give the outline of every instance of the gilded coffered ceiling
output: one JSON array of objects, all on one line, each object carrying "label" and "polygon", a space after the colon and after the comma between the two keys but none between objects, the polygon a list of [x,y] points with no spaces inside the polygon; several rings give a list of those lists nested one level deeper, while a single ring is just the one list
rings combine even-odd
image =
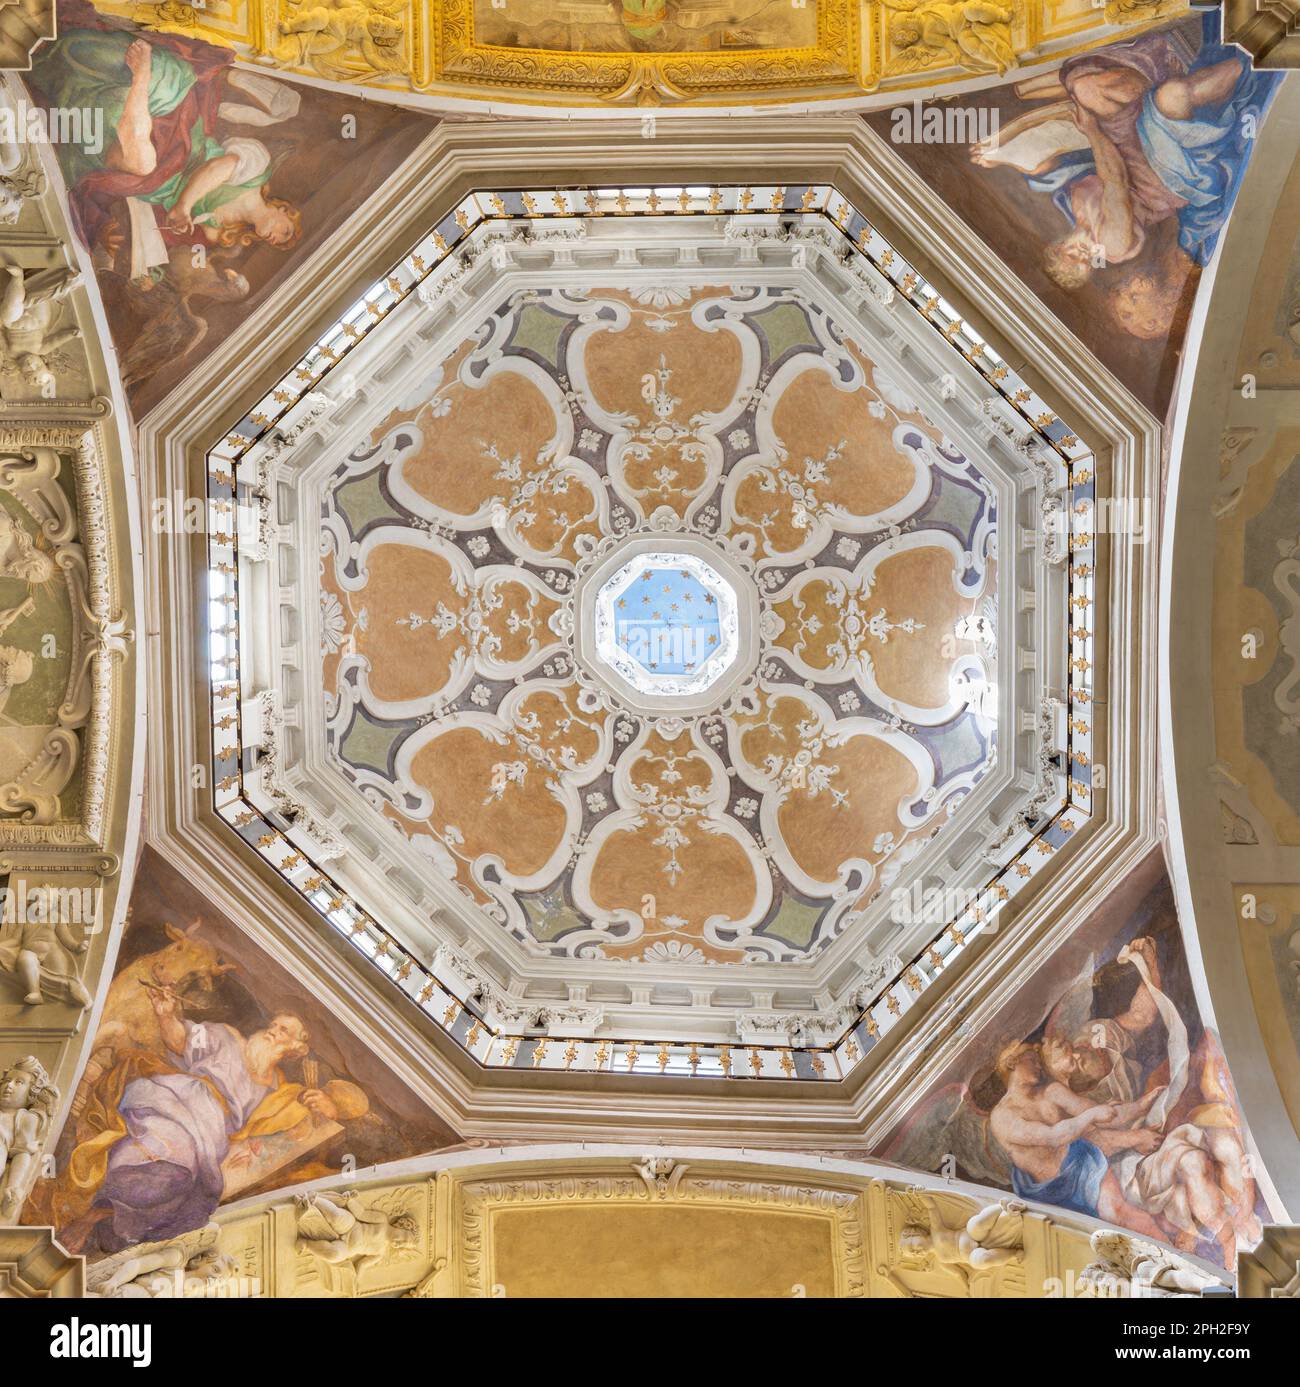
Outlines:
[{"label": "gilded coffered ceiling", "polygon": [[242,59],[285,72],[363,86],[417,100],[648,107],[680,105],[752,105],[836,99],[1000,78],[1015,68],[1033,69],[1110,42],[1124,30],[1144,27],[1186,10],[1185,0],[1040,0],[1012,6],[957,0],[580,0],[429,0],[361,0],[316,5],[312,0],[210,0],[204,4],[99,0],[95,9],[157,31],[191,36],[233,48]]}]

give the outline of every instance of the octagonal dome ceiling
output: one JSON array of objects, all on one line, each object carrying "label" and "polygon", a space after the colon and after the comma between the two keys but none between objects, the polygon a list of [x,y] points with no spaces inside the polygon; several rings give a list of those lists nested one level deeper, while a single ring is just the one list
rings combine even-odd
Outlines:
[{"label": "octagonal dome ceiling", "polygon": [[[484,195],[430,238],[443,249],[459,233],[465,252],[411,293],[398,273],[384,281],[393,303],[368,298],[341,323],[347,366],[312,391],[284,382],[295,409],[269,434],[261,412],[212,455],[219,484],[227,448],[239,468],[239,665],[214,645],[216,696],[240,699],[243,807],[223,810],[249,843],[268,853],[335,925],[404,986],[419,960],[422,1004],[441,996],[468,1049],[530,1023],[576,1038],[640,1034],[696,1043],[751,1040],[783,1005],[817,1013],[857,1055],[877,1026],[865,1004],[925,946],[933,971],[962,943],[963,930],[906,907],[923,879],[964,887],[976,922],[1011,893],[989,844],[989,815],[1009,824],[996,848],[1021,845],[1065,784],[1039,713],[1048,686],[1031,655],[1065,614],[1064,574],[1008,543],[998,517],[1027,495],[1010,457],[1047,475],[1077,443],[1027,388],[1002,415],[979,409],[955,372],[1011,376],[984,348],[898,307],[890,279],[837,249],[849,210],[830,220],[807,189],[791,222],[722,215],[720,190],[677,190],[706,217],[631,216],[627,189],[603,194],[613,215],[514,222],[501,195]],[[295,376],[324,378],[343,353],[323,343]],[[1010,637],[1023,653],[1001,678],[996,651]],[[1038,409],[1039,442],[1026,442],[1025,410]],[[498,1046],[496,1063],[513,1063],[518,1042]],[[537,216],[542,195],[522,194],[522,211]]]},{"label": "octagonal dome ceiling", "polygon": [[[326,483],[320,547],[325,756],[478,906],[500,908],[513,932],[550,953],[624,959],[789,960],[824,946],[873,886],[879,865],[935,823],[986,771],[993,751],[991,647],[970,633],[994,626],[993,507],[988,483],[899,386],[793,285],[696,286],[631,292],[597,284],[583,291],[535,286],[513,290],[448,357],[428,363],[394,410],[382,409]],[[577,655],[577,629],[598,620],[606,587],[620,616],[614,649]],[[656,689],[660,661],[679,670]]]}]

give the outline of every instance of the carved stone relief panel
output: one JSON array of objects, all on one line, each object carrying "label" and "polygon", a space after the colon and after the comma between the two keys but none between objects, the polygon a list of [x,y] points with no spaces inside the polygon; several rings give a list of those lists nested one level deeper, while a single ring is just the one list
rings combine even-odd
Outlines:
[{"label": "carved stone relief panel", "polygon": [[876,1164],[733,1152],[567,1146],[465,1152],[399,1168],[378,1168],[350,1185],[315,1183],[216,1214],[212,1225],[172,1241],[137,1246],[89,1263],[86,1285],[100,1295],[476,1298],[703,1297],[732,1298],[1091,1298],[1118,1295],[1199,1295],[1225,1281],[1206,1265],[1084,1218],[919,1175],[912,1185],[903,1172]]},{"label": "carved stone relief panel", "polygon": [[[33,1181],[46,1172],[47,1148],[70,1092],[84,1018],[110,947],[111,925],[121,909],[122,866],[139,823],[130,814],[135,724],[135,628],[130,452],[114,416],[115,371],[98,340],[96,310],[69,243],[66,206],[46,164],[48,132],[32,126],[15,80],[0,78],[0,1076],[0,1224],[17,1223]],[[27,48],[54,31],[36,33],[39,5],[0,9],[0,65],[25,69]],[[6,46],[19,38],[23,61],[11,61]],[[17,1270],[14,1283],[37,1284]]]}]

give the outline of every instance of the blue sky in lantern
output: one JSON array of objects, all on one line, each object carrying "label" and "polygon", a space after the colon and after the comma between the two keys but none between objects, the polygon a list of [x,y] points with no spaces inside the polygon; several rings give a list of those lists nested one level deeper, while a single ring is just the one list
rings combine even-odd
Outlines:
[{"label": "blue sky in lantern", "polygon": [[617,644],[642,666],[655,674],[690,674],[717,649],[722,634],[717,599],[693,573],[667,566],[647,568],[614,603]]}]

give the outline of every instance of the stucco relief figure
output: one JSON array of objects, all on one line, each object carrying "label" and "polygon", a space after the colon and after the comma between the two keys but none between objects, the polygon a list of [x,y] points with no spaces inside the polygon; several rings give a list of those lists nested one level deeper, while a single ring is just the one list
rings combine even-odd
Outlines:
[{"label": "stucco relief figure", "polygon": [[405,0],[369,0],[327,0],[323,3],[306,2],[288,6],[278,24],[278,38],[269,51],[276,61],[310,67],[324,76],[339,79],[404,71],[406,64],[403,54]]},{"label": "stucco relief figure", "polygon": [[900,1254],[906,1259],[928,1260],[932,1258],[942,1265],[955,1268],[965,1277],[972,1271],[982,1272],[1024,1261],[1023,1216],[1027,1207],[1019,1200],[1006,1200],[991,1204],[974,1214],[963,1224],[956,1227],[948,1227],[935,1195],[915,1188],[909,1194],[922,1205],[927,1217],[927,1223],[914,1222],[905,1226],[900,1236]]},{"label": "stucco relief figure", "polygon": [[56,372],[67,369],[72,360],[59,349],[77,338],[79,330],[74,322],[62,323],[64,295],[79,282],[79,275],[67,267],[29,272],[0,255],[0,271],[3,275],[3,289],[0,293],[0,347],[4,351],[0,369],[7,375],[17,374],[28,389],[48,398],[54,397],[57,389]]},{"label": "stucco relief figure", "polygon": [[50,555],[38,549],[32,536],[7,510],[0,509],[0,577],[17,579],[30,583],[44,583],[55,575],[55,564]]},{"label": "stucco relief figure", "polygon": [[1222,1284],[1217,1279],[1160,1248],[1124,1233],[1112,1230],[1098,1230],[1091,1235],[1090,1244],[1098,1259],[1085,1268],[1079,1279],[1081,1285],[1089,1288],[1098,1296],[1142,1293],[1160,1295],[1200,1295],[1208,1288]]},{"label": "stucco relief figure", "polygon": [[813,44],[816,38],[815,0],[796,10],[788,0],[567,0],[560,6],[553,0],[510,0],[504,11],[485,0],[477,0],[474,19],[475,39],[484,44],[520,48],[546,48],[569,52],[698,52],[797,47]]},{"label": "stucco relief figure", "polygon": [[[4,709],[14,688],[26,683],[31,677],[34,669],[33,654],[29,651],[5,644],[0,644],[0,717],[3,717]],[[29,614],[32,606],[30,601],[0,616],[0,622],[6,615],[11,621]],[[15,774],[22,767],[14,766],[12,770]]]},{"label": "stucco relief figure", "polygon": [[12,140],[0,141],[0,225],[14,225],[19,220],[25,200],[39,196],[45,188],[44,174],[37,161],[28,160],[26,145]]},{"label": "stucco relief figure", "polygon": [[86,1289],[88,1295],[106,1298],[166,1298],[190,1294],[200,1296],[220,1282],[233,1276],[238,1268],[234,1259],[217,1251],[218,1225],[208,1224],[202,1228],[165,1243],[138,1246],[95,1263],[87,1268]]},{"label": "stucco relief figure", "polygon": [[[90,942],[64,920],[47,918],[50,913],[39,908],[40,893],[34,893],[22,912],[6,907],[0,914],[0,972],[8,975],[22,990],[24,1004],[35,1006],[47,1001],[59,1001],[84,1008],[91,1005],[92,998],[78,975],[78,958],[87,952]],[[2,689],[7,647],[0,646],[0,685]]]},{"label": "stucco relief figure", "polygon": [[935,67],[953,65],[972,71],[1005,73],[1016,61],[1009,30],[1014,11],[1004,6],[980,0],[886,0],[890,13],[888,37],[897,50],[887,65],[887,74],[923,71]]},{"label": "stucco relief figure", "polygon": [[[12,578],[32,585],[47,582],[55,573],[54,563],[49,556],[37,550],[31,536],[10,512],[0,507],[0,578]],[[12,721],[3,715],[12,690],[30,680],[35,667],[32,651],[0,642],[0,723],[12,725]],[[33,614],[36,604],[30,590],[13,606],[0,608],[0,637],[18,620]],[[0,766],[0,773],[11,779],[22,770],[21,764],[8,767]]]},{"label": "stucco relief figure", "polygon": [[279,1066],[309,1054],[311,1038],[299,1017],[285,1014],[273,1017],[266,1026],[245,1036],[228,1024],[185,1020],[180,997],[170,990],[152,985],[147,989],[166,1055],[143,1067],[131,1056],[131,1067],[148,1071],[124,1084],[116,1112],[95,1114],[102,1129],[79,1143],[69,1165],[75,1182],[94,1193],[87,1213],[64,1230],[65,1245],[114,1251],[141,1242],[172,1237],[207,1222],[242,1165],[255,1165],[263,1143],[273,1145],[277,1136],[297,1141],[303,1128],[323,1126],[337,1132],[340,1117],[359,1115],[369,1105],[355,1086],[335,1083],[326,1091],[285,1082]]},{"label": "stucco relief figure", "polygon": [[[57,480],[61,464],[55,450],[38,446],[24,457],[16,454],[5,459],[0,474],[0,814],[35,824],[52,824],[66,812],[65,794],[82,760],[83,739],[80,729],[91,706],[89,665],[73,657],[86,577],[67,497]],[[42,963],[48,975],[73,980],[76,969],[58,953],[73,947],[33,920],[42,947],[53,955]],[[70,983],[53,988],[67,1000],[79,989]],[[14,930],[0,930],[0,945],[14,943]],[[15,961],[12,949],[6,964],[12,971]]]},{"label": "stucco relief figure", "polygon": [[349,1270],[357,1276],[396,1253],[411,1249],[418,1242],[419,1230],[415,1219],[407,1213],[391,1214],[377,1207],[361,1207],[354,1192],[348,1191],[335,1196],[312,1194],[296,1196],[298,1234],[296,1240],[296,1249],[325,1263],[328,1267]]},{"label": "stucco relief figure", "polygon": [[0,1079],[0,1224],[16,1223],[25,1198],[38,1171],[41,1154],[59,1096],[41,1062],[30,1055],[11,1064]]},{"label": "stucco relief figure", "polygon": [[671,1157],[658,1157],[648,1153],[635,1167],[646,1185],[647,1190],[653,1197],[664,1198],[675,1193],[688,1167],[683,1163]]}]

